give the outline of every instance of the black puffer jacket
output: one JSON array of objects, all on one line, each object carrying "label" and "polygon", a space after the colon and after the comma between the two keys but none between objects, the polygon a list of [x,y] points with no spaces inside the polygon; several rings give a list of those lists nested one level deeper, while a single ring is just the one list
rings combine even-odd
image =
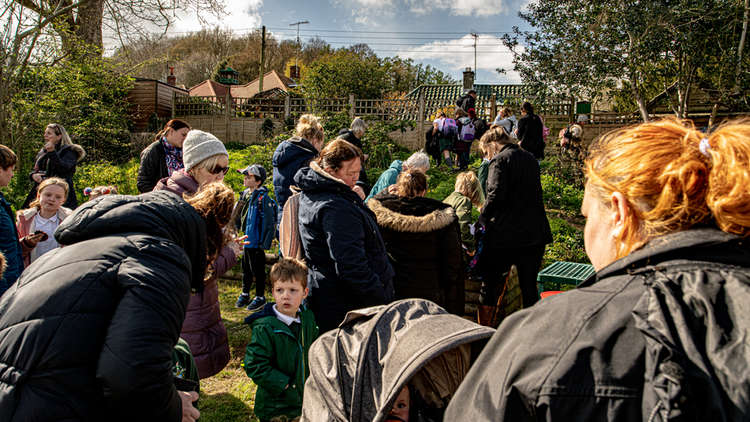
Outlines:
[{"label": "black puffer jacket", "polygon": [[141,152],[140,159],[140,163],[138,172],[137,187],[139,192],[143,193],[152,191],[159,180],[163,178],[169,177],[166,161],[166,155],[161,140],[156,140]]},{"label": "black puffer jacket", "polygon": [[312,291],[310,304],[321,332],[336,328],[348,311],[364,307],[389,303],[393,298],[393,273],[374,215],[345,183],[329,175],[313,161],[310,167],[301,168],[295,176],[295,182],[302,190],[299,207],[299,228],[307,265],[309,269],[308,278]]},{"label": "black puffer jacket", "polygon": [[181,421],[181,399],[172,384],[172,349],[177,342],[192,286],[202,286],[206,259],[206,235],[204,222],[192,207],[176,195],[166,192],[154,192],[135,197],[107,195],[85,204],[60,225],[55,235],[60,244],[67,245],[46,254],[31,265],[0,300],[0,421],[12,422],[128,420],[133,421]]},{"label": "black puffer jacket", "polygon": [[510,248],[545,245],[552,242],[551,231],[544,207],[538,162],[531,155],[514,144],[507,144],[490,161],[487,182],[487,196],[479,221],[487,228],[485,243],[493,245],[498,248]]},{"label": "black puffer jacket", "polygon": [[385,193],[381,193],[368,201],[367,205],[375,214],[384,241],[395,272],[394,285],[396,299],[421,298],[433,301],[452,313],[460,315],[464,313],[464,291],[463,254],[457,217],[452,207],[434,199],[421,197],[405,198]]},{"label": "black puffer jacket", "polygon": [[750,349],[747,344],[750,321],[747,305],[750,301],[750,250],[747,239],[706,228],[680,232],[656,238],[640,249],[604,268],[578,288],[543,300],[531,308],[513,314],[504,321],[468,374],[448,407],[444,420],[477,422],[488,421],[743,421],[750,419]]},{"label": "black puffer jacket", "polygon": [[[55,150],[49,152],[44,149],[40,150],[35,159],[35,164],[29,176],[31,178],[33,174],[38,173],[45,179],[53,177],[57,177],[66,181],[68,185],[68,195],[63,206],[74,210],[78,204],[76,194],[76,189],[73,182],[73,178],[78,162],[82,160],[86,155],[84,150],[81,146],[76,144],[66,145],[57,144]],[[23,208],[28,208],[30,203],[36,198],[38,184],[32,179],[32,187],[22,207]]]}]

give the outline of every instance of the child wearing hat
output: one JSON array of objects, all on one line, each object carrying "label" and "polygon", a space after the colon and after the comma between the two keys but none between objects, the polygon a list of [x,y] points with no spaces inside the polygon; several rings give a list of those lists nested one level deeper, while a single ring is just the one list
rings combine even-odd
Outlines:
[{"label": "child wearing hat", "polygon": [[[243,285],[242,292],[236,302],[236,307],[245,307],[250,311],[254,312],[262,309],[266,302],[265,295],[265,250],[270,248],[272,240],[275,236],[276,220],[276,202],[268,195],[268,190],[263,184],[266,178],[266,170],[260,164],[254,164],[237,171],[244,175],[243,185],[247,188],[242,193],[238,202],[239,216],[235,221],[237,230],[243,230],[247,237],[243,252],[242,264],[243,276]],[[249,291],[254,278],[255,284],[255,296],[251,301]]]}]

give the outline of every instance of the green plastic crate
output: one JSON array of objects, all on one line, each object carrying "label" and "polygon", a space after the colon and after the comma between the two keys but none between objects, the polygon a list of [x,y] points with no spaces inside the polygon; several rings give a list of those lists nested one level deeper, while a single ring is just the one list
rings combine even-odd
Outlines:
[{"label": "green plastic crate", "polygon": [[538,292],[551,291],[563,291],[572,289],[595,273],[594,266],[587,264],[558,261],[546,267],[538,274],[537,278]]}]

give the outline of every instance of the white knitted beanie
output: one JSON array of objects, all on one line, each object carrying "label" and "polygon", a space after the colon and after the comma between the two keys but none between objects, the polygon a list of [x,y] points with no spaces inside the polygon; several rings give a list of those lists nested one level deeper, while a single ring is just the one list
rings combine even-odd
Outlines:
[{"label": "white knitted beanie", "polygon": [[210,133],[197,130],[190,130],[185,139],[183,145],[183,161],[186,172],[204,160],[210,157],[221,154],[229,155],[223,143],[216,137]]}]

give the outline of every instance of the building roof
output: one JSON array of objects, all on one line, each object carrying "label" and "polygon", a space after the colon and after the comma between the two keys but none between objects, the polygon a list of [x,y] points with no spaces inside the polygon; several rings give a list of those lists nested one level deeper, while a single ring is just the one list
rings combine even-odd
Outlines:
[{"label": "building roof", "polygon": [[[274,89],[279,89],[286,92],[296,83],[293,80],[281,74],[274,70],[273,70],[264,74],[263,85],[263,90],[266,91]],[[238,98],[251,98],[259,93],[259,78],[258,78],[244,85],[234,86],[230,88],[232,96]]]},{"label": "building roof", "polygon": [[[465,92],[461,84],[446,84],[444,85],[422,85],[408,93],[406,97],[413,98],[418,98],[423,91],[425,100],[437,99],[456,98],[460,97]],[[473,88],[477,93],[478,98],[485,98],[489,99],[494,93],[498,100],[508,97],[519,97],[523,95],[524,85],[518,84],[475,84]]]},{"label": "building roof", "polygon": [[211,80],[206,80],[190,88],[189,91],[190,96],[215,97],[224,98],[229,87],[225,85],[215,81]]}]

